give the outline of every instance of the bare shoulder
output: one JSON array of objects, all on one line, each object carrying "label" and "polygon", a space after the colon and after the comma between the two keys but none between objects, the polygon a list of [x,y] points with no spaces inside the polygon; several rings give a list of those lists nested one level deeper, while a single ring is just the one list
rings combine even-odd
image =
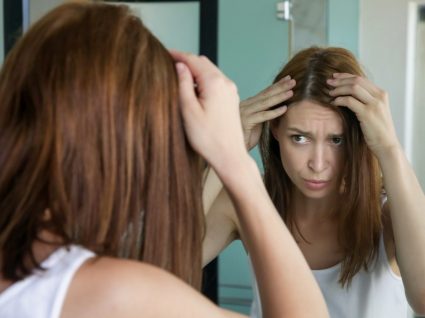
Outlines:
[{"label": "bare shoulder", "polygon": [[388,201],[384,203],[382,210],[383,234],[385,249],[389,264],[392,270],[396,275],[401,276],[396,257],[396,247],[395,243],[393,230],[391,216]]},{"label": "bare shoulder", "polygon": [[90,260],[81,267],[76,274],[71,284],[66,297],[61,316],[62,318],[75,317],[172,317],[238,317],[217,307],[194,289],[170,273],[148,264],[139,262],[109,258],[100,258],[95,260]]}]

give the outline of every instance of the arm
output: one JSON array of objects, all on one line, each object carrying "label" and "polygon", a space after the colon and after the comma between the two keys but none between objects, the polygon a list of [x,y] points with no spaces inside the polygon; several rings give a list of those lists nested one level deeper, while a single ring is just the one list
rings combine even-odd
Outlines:
[{"label": "arm", "polygon": [[[235,206],[246,248],[250,254],[261,294],[265,317],[328,317],[326,305],[312,274],[305,260],[289,232],[274,207],[263,184],[258,168],[245,149],[242,129],[239,117],[238,100],[235,86],[219,72],[207,58],[175,53],[174,57],[188,66],[191,72],[181,65],[179,74],[181,106],[186,132],[192,147],[202,155],[215,170],[226,188]],[[195,95],[193,77],[198,85],[198,96]],[[222,99],[212,104],[208,101],[218,97]]]},{"label": "arm", "polygon": [[231,199],[227,192],[223,187],[222,189],[214,202],[206,218],[206,232],[203,243],[203,266],[207,265],[212,260],[233,241],[240,238],[240,227],[236,212]]},{"label": "arm", "polygon": [[208,167],[205,172],[206,175],[204,185],[203,184],[202,196],[203,206],[205,215],[207,216],[211,209],[219,194],[223,190],[223,185],[212,167]]},{"label": "arm", "polygon": [[413,309],[421,315],[425,314],[425,253],[424,249],[425,239],[425,197],[414,172],[407,160],[400,146],[391,148],[381,154],[379,158],[384,178],[384,183],[388,198],[388,207],[390,214],[393,234],[395,244],[397,261],[406,291],[406,295]]},{"label": "arm", "polygon": [[[234,202],[241,226],[241,234],[245,246],[250,254],[260,292],[263,309],[264,317],[316,317],[327,316],[327,310],[319,289],[305,260],[285,225],[276,210],[268,195],[254,161],[248,156],[246,166],[237,163],[226,167],[234,171],[238,166],[241,177],[235,178],[229,177],[224,167],[222,177]],[[254,173],[247,174],[248,170]]]},{"label": "arm", "polygon": [[[203,190],[203,200],[207,226],[206,235],[203,244],[203,266],[207,264],[213,259],[234,240],[239,238],[239,224],[235,209],[229,196],[223,186],[214,169],[209,168]],[[292,89],[296,82],[289,77],[285,77],[256,95],[241,102],[239,107],[245,143],[247,149],[251,149],[258,143],[261,133],[263,123],[278,117],[285,113],[287,106],[281,106],[271,110],[271,108],[282,103],[293,95]]]},{"label": "arm", "polygon": [[405,288],[406,294],[410,304],[415,311],[421,314],[425,314],[425,251],[423,247],[425,243],[425,195],[397,139],[389,107],[387,93],[378,88],[368,80],[348,74],[337,74],[333,80],[328,83],[336,88],[329,93],[335,97],[335,105],[348,107],[355,112],[359,120],[368,145],[377,157],[381,167],[388,200],[384,210],[389,212],[391,229],[383,229],[388,233],[392,234],[394,240],[396,257]]}]

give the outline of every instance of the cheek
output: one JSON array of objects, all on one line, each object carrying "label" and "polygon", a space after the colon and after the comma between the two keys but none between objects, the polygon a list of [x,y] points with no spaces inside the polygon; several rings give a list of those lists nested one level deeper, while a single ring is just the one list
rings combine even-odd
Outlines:
[{"label": "cheek", "polygon": [[332,164],[335,174],[342,174],[343,172],[344,164],[346,160],[345,155],[344,157],[344,152],[342,149],[338,149],[333,152],[332,159]]},{"label": "cheek", "polygon": [[289,176],[293,175],[294,172],[298,171],[302,168],[304,161],[304,157],[301,151],[289,143],[282,142],[281,144],[280,142],[280,151],[282,163],[283,167]]}]

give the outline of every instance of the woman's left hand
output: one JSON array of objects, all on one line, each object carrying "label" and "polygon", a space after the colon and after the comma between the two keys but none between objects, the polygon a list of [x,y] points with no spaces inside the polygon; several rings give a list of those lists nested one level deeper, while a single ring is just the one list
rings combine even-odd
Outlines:
[{"label": "woman's left hand", "polygon": [[334,97],[332,104],[336,106],[342,106],[347,107],[355,113],[360,123],[363,134],[368,145],[376,156],[385,155],[386,150],[399,146],[390,110],[388,97],[387,93],[365,78],[345,73],[334,73],[332,78],[327,80],[327,84],[335,88],[329,91],[330,96]]}]

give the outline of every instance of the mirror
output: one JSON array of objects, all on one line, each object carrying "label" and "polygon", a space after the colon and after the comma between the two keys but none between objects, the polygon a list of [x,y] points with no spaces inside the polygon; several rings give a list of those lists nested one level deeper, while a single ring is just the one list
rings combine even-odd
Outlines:
[{"label": "mirror", "polygon": [[[200,49],[199,44],[200,30],[199,21],[200,17],[199,2],[169,3],[162,2],[156,3],[151,2],[147,3],[127,2],[109,2],[112,4],[117,4],[124,3],[130,7],[136,16],[140,17],[146,25],[158,38],[167,48],[172,48],[189,52],[199,53]],[[174,36],[177,29],[180,36]]]}]

